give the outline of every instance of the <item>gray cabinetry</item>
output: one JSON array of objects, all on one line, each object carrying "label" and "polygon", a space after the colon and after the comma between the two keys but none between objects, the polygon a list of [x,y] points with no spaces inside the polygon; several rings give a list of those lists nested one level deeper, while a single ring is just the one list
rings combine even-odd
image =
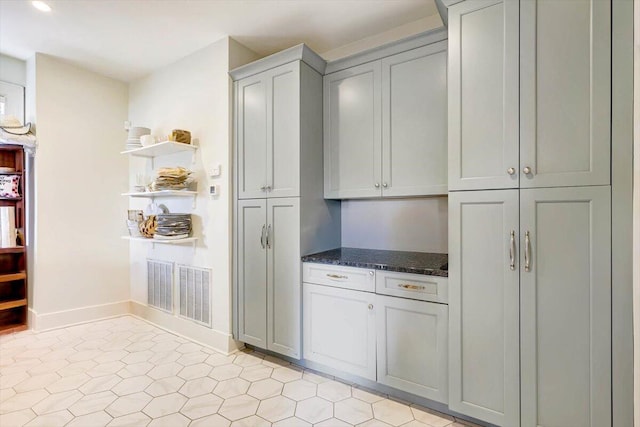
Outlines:
[{"label": "gray cabinetry", "polygon": [[381,63],[376,61],[324,76],[324,136],[325,198],[351,198],[380,196],[381,170],[381,133],[380,120],[381,98]]},{"label": "gray cabinetry", "polygon": [[595,0],[559,1],[533,0],[511,1],[487,0],[470,0],[452,5],[449,10],[449,190],[460,190],[608,185],[610,181],[611,47],[611,2]]},{"label": "gray cabinetry", "polygon": [[337,202],[324,200],[322,184],[322,131],[322,74],[325,62],[303,44],[231,71],[231,75],[235,80],[235,181],[234,194],[236,201],[234,215],[234,338],[252,345],[298,359],[301,355],[301,256],[337,247],[340,243],[340,225],[339,206]]},{"label": "gray cabinetry", "polygon": [[300,61],[295,61],[238,81],[236,98],[237,132],[236,138],[240,155],[238,165],[238,198],[283,197],[292,197],[299,196],[299,181],[300,165],[299,161],[300,137]]},{"label": "gray cabinetry", "polygon": [[522,0],[521,5],[520,25],[521,109],[520,123],[521,163],[521,187],[552,187],[610,184],[611,44],[611,1],[595,0],[564,1]]},{"label": "gray cabinetry", "polygon": [[521,362],[522,426],[580,426],[605,427],[611,425],[611,251],[610,190],[608,186],[522,190],[520,215],[521,335]]},{"label": "gray cabinetry", "polygon": [[494,191],[455,192],[449,194],[449,304],[450,326],[449,363],[450,380],[449,406],[452,410],[501,426],[519,426],[519,304],[518,239],[519,222],[518,213],[518,190]]},{"label": "gray cabinetry", "polygon": [[449,195],[450,217],[449,293],[450,307],[450,409],[500,426],[553,426],[564,425],[609,426],[611,418],[611,329],[610,186],[457,192]]},{"label": "gray cabinetry", "polygon": [[328,74],[324,77],[324,94],[325,198],[346,198],[394,197],[445,194],[447,189],[446,136],[447,95],[446,76],[447,42],[431,34],[430,44],[425,46],[397,47],[396,53],[365,62]]},{"label": "gray cabinetry", "polygon": [[303,283],[304,323],[304,358],[344,372],[374,381],[376,380],[376,327],[374,307],[375,301],[375,294],[367,292]]},{"label": "gray cabinetry", "polygon": [[377,374],[378,382],[439,402],[446,403],[448,399],[447,353],[448,331],[448,316],[447,305],[386,296],[376,295],[375,299],[377,346]]},{"label": "gray cabinetry", "polygon": [[449,23],[448,116],[448,184],[450,190],[517,188],[519,173],[518,83],[519,79],[519,1],[470,0],[452,5],[448,10]]},{"label": "gray cabinetry", "polygon": [[242,200],[238,202],[238,252],[239,332],[239,338],[244,342],[296,358],[300,358],[300,254],[299,199],[294,198]]}]

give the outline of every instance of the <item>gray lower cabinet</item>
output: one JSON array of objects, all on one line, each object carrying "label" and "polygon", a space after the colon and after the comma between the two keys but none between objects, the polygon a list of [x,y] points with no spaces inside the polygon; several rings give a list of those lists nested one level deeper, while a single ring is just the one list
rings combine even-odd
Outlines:
[{"label": "gray lower cabinet", "polygon": [[303,283],[303,318],[304,358],[331,368],[374,381],[376,380],[376,326],[374,306],[376,297],[373,293],[313,284]]},{"label": "gray lower cabinet", "polygon": [[605,427],[611,425],[611,251],[610,187],[606,186],[521,190],[520,228],[521,348],[521,373],[522,427],[578,426]]},{"label": "gray lower cabinet", "polygon": [[377,347],[377,380],[381,383],[425,398],[444,403],[448,401],[447,349],[448,337],[448,305],[379,295],[375,296]]},{"label": "gray lower cabinet", "polygon": [[450,330],[449,364],[450,376],[449,406],[453,410],[501,426],[611,426],[611,301],[610,186],[595,186],[449,193],[449,274]]},{"label": "gray lower cabinet", "polygon": [[239,340],[255,346],[267,349],[295,358],[300,358],[300,251],[300,210],[298,198],[242,200],[238,201],[238,310]]},{"label": "gray lower cabinet", "polygon": [[516,261],[519,225],[518,210],[519,190],[497,190],[493,191],[453,192],[449,194],[449,311],[450,317],[449,368],[450,375],[449,392],[449,407],[454,411],[501,426],[518,426],[520,421],[519,402],[519,274]]}]

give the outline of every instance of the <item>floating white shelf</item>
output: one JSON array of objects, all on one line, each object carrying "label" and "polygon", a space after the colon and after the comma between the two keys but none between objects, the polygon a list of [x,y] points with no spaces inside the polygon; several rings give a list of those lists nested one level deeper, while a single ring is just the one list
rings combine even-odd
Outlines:
[{"label": "floating white shelf", "polygon": [[198,194],[196,191],[182,190],[163,190],[159,191],[133,192],[126,193],[122,193],[122,196],[126,196],[140,198],[168,197],[194,197]]},{"label": "floating white shelf", "polygon": [[166,240],[149,238],[139,237],[126,236],[122,236],[122,239],[127,240],[138,242],[150,243],[156,245],[154,244],[173,245],[188,245],[186,244],[192,245],[195,251],[195,246],[198,239],[197,237],[190,237],[181,239],[171,240]]},{"label": "floating white shelf", "polygon": [[186,151],[190,151],[194,152],[199,148],[196,146],[191,144],[187,144],[170,141],[166,141],[131,150],[123,151],[120,153],[133,156],[153,158],[153,157],[171,154]]}]

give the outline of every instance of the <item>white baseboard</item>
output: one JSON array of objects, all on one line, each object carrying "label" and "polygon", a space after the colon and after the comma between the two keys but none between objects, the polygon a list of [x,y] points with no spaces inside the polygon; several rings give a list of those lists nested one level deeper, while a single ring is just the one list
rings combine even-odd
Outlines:
[{"label": "white baseboard", "polygon": [[41,331],[70,326],[76,324],[112,317],[124,315],[130,313],[130,301],[121,301],[112,303],[85,307],[49,313],[40,314],[30,308],[28,311],[28,320],[30,328],[37,331]]},{"label": "white baseboard", "polygon": [[135,301],[130,301],[130,306],[129,313],[141,318],[167,331],[184,337],[197,342],[205,346],[210,347],[219,352],[229,354],[234,352],[243,347],[243,344],[234,340],[231,334],[201,326],[195,323],[150,307]]}]

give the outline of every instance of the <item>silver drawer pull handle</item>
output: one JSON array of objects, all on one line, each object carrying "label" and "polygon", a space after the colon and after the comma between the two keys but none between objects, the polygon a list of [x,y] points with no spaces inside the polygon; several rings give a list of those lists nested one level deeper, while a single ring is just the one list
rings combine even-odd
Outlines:
[{"label": "silver drawer pull handle", "polygon": [[510,234],[510,268],[512,271],[515,270],[515,232],[513,229]]},{"label": "silver drawer pull handle", "polygon": [[262,228],[260,240],[261,246],[264,250],[265,248],[265,237],[266,225],[263,225]]},{"label": "silver drawer pull handle", "polygon": [[368,304],[368,308],[369,310],[373,310],[373,306],[374,308],[373,304]]},{"label": "silver drawer pull handle", "polygon": [[416,285],[410,284],[399,284],[398,287],[399,287],[410,290],[425,290],[425,286]]},{"label": "silver drawer pull handle", "polygon": [[525,263],[524,268],[526,272],[530,272],[531,271],[530,254],[530,232],[526,230],[525,237]]},{"label": "silver drawer pull handle", "polygon": [[326,274],[327,277],[334,279],[348,279],[348,276],[333,274]]}]

